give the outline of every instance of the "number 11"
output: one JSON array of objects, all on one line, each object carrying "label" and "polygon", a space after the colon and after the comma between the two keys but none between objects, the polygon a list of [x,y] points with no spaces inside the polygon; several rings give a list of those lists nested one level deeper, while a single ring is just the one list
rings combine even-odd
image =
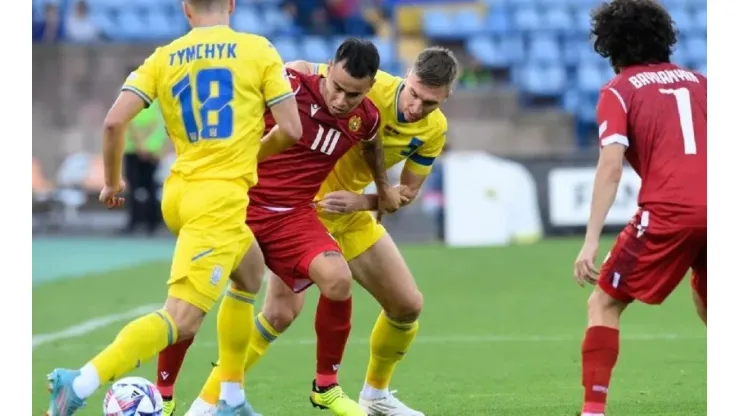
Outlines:
[{"label": "number 11", "polygon": [[659,91],[664,94],[672,95],[675,97],[678,109],[678,112],[683,139],[685,155],[693,155],[697,153],[692,113],[692,109],[689,91],[687,88],[679,88],[677,89],[660,89]]}]

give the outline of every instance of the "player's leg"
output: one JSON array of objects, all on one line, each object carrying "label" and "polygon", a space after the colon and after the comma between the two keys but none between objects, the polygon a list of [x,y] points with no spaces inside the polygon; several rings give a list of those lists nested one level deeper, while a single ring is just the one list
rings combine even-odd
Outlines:
[{"label": "player's leg", "polygon": [[705,244],[696,259],[692,265],[691,285],[692,289],[692,298],[698,314],[706,326],[707,322],[707,250]]},{"label": "player's leg", "polygon": [[[267,291],[262,310],[254,320],[256,329],[253,333],[248,349],[245,370],[246,374],[253,367],[266,352],[269,347],[292,323],[302,309],[305,299],[305,292],[295,293],[277,276],[271,273],[268,279]],[[217,366],[212,370],[201,391],[199,396],[193,403],[188,414],[198,415],[206,414],[215,407],[220,393],[220,379]]]},{"label": "player's leg", "polygon": [[607,395],[613,369],[616,364],[619,353],[619,327],[621,314],[629,303],[635,299],[647,304],[660,304],[669,296],[684,277],[697,253],[690,239],[691,231],[682,230],[672,231],[655,214],[650,218],[653,224],[648,227],[646,213],[638,216],[620,233],[611,251],[601,268],[598,284],[588,300],[588,323],[582,346],[582,384],[584,388],[584,401],[582,412],[584,416],[603,416],[606,408]]},{"label": "player's leg", "polygon": [[408,416],[417,416],[423,414],[410,408],[393,396],[389,390],[390,381],[397,364],[406,355],[419,329],[418,319],[423,305],[423,298],[405,261],[391,238],[369,213],[356,213],[346,217],[343,230],[337,239],[350,266],[354,279],[373,295],[383,309],[379,315],[370,337],[370,360],[368,364],[364,387],[360,395],[360,403],[370,415],[383,415],[390,414]]}]

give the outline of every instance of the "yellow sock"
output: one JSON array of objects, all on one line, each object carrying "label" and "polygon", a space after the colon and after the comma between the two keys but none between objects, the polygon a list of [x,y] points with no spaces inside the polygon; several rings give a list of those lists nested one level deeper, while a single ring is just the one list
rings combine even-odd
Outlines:
[{"label": "yellow sock", "polygon": [[[264,317],[260,312],[255,319],[255,330],[252,334],[247,353],[246,363],[244,367],[244,373],[248,372],[265,353],[271,344],[280,334]],[[213,367],[213,369],[201,391],[200,398],[206,402],[213,405],[217,404],[220,393],[220,386],[221,376],[219,370],[220,366]]]},{"label": "yellow sock", "polygon": [[419,329],[418,321],[411,323],[401,323],[390,320],[382,311],[373,329],[370,340],[370,349],[371,355],[366,374],[366,383],[370,386],[377,389],[387,389],[397,363],[405,356]]},{"label": "yellow sock", "polygon": [[140,364],[149,360],[166,347],[176,342],[178,334],[177,329],[171,316],[164,309],[141,317],[131,322],[120,331],[115,340],[91,361],[98,373],[99,379],[102,383],[113,381],[134,369]]},{"label": "yellow sock", "polygon": [[244,366],[247,350],[254,327],[254,294],[237,290],[232,287],[228,290],[221,303],[217,318],[217,326],[219,361],[218,367],[221,382],[243,382],[244,376]]}]

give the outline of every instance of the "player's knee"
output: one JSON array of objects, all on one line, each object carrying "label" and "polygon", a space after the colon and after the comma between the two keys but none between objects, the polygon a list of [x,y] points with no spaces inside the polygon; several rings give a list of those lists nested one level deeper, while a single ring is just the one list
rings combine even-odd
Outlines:
[{"label": "player's knee", "polygon": [[395,304],[388,305],[385,310],[387,316],[397,322],[413,322],[419,319],[423,306],[423,296],[421,292],[416,289],[404,295],[402,299]]},{"label": "player's knee", "polygon": [[238,290],[250,293],[256,293],[260,291],[264,273],[264,258],[258,246],[254,243],[245,254],[239,264],[230,276],[234,288]]},{"label": "player's knee", "polygon": [[626,308],[626,304],[614,298],[597,287],[588,298],[587,305],[588,316],[590,324],[612,326],[617,325],[622,312]]},{"label": "player's knee", "polygon": [[165,309],[172,319],[177,329],[177,340],[187,340],[193,338],[201,326],[205,313],[197,307],[182,300],[174,298],[168,298],[165,304]]},{"label": "player's knee", "polygon": [[322,295],[330,300],[341,301],[348,299],[351,295],[352,279],[352,274],[347,263],[339,252],[331,251],[324,253],[325,256],[321,262],[313,261],[310,267],[309,273],[312,279],[320,289]]},{"label": "player's knee", "polygon": [[284,305],[288,307],[280,308],[269,308],[267,307],[262,311],[263,315],[267,321],[276,331],[281,332],[286,331],[299,315],[300,310],[290,306],[294,305]]}]

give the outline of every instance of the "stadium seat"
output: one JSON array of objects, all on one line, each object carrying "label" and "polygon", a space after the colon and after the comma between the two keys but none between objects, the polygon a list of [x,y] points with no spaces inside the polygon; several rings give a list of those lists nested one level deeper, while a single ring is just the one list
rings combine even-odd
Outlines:
[{"label": "stadium seat", "polygon": [[691,32],[694,28],[694,20],[685,7],[681,6],[677,7],[668,8],[672,18],[680,32],[687,33]]},{"label": "stadium seat", "polygon": [[599,65],[592,63],[583,63],[578,66],[576,73],[576,85],[579,91],[586,93],[595,93],[599,91],[608,79],[605,75],[604,69]]},{"label": "stadium seat", "polygon": [[236,10],[231,19],[232,26],[236,31],[252,33],[264,36],[270,35],[270,29],[267,25],[267,22],[264,22],[254,8],[244,7]]},{"label": "stadium seat", "polygon": [[555,97],[564,93],[567,80],[566,71],[562,66],[555,64],[543,64],[531,63],[526,65],[521,69],[521,73],[519,81],[522,91],[527,94],[534,96],[549,97]]},{"label": "stadium seat", "polygon": [[511,17],[507,10],[498,6],[497,8],[493,8],[486,18],[485,28],[489,33],[497,35],[507,34],[512,29]]},{"label": "stadium seat", "polygon": [[482,33],[484,29],[484,21],[482,16],[477,11],[469,9],[462,9],[453,14],[452,19],[452,26],[455,35],[461,38]]},{"label": "stadium seat", "polygon": [[509,59],[501,45],[492,38],[485,36],[477,36],[469,39],[466,43],[466,50],[479,62],[485,67],[490,68],[503,68],[509,65],[510,63]]},{"label": "stadium seat", "polygon": [[430,39],[447,39],[454,38],[456,35],[452,20],[449,14],[441,10],[430,9],[424,11],[422,24],[424,32]]},{"label": "stadium seat", "polygon": [[698,66],[696,70],[700,73],[706,76],[707,76],[707,63],[705,62]]},{"label": "stadium seat", "polygon": [[102,11],[98,12],[94,12],[90,14],[90,18],[94,25],[100,29],[105,35],[110,35],[111,32],[115,31],[115,23],[110,12]]},{"label": "stadium seat", "polygon": [[154,39],[171,39],[181,34],[179,28],[171,22],[169,16],[162,12],[153,10],[145,15],[144,23],[150,31],[148,36]]},{"label": "stadium seat", "polygon": [[[395,47],[394,43],[385,38],[378,37],[374,37],[370,39],[375,45],[378,50],[379,55],[381,60],[381,64],[388,62],[396,62],[396,58]],[[337,48],[332,48],[332,56],[335,49]]]},{"label": "stadium seat", "polygon": [[707,9],[705,4],[703,8],[699,8],[693,15],[693,24],[695,31],[704,31],[704,36],[706,36],[707,26]]},{"label": "stadium seat", "polygon": [[560,61],[563,56],[559,42],[554,36],[540,34],[534,36],[530,42],[528,54],[530,60],[534,62],[543,63],[554,63]]},{"label": "stadium seat", "polygon": [[678,65],[687,67],[691,67],[691,55],[688,53],[687,44],[688,39],[681,39],[676,45],[671,56],[671,62]]},{"label": "stadium seat", "polygon": [[501,42],[502,51],[508,58],[511,64],[519,64],[525,61],[527,57],[524,39],[521,36],[516,35],[512,36],[508,36],[503,38]]},{"label": "stadium seat", "polygon": [[548,7],[545,11],[542,17],[543,25],[544,29],[560,33],[565,33],[573,31],[575,26],[573,15],[564,7]]},{"label": "stadium seat", "polygon": [[287,62],[300,59],[307,59],[301,56],[301,52],[295,40],[291,37],[279,37],[272,41],[273,45],[281,56],[284,62]]},{"label": "stadium seat", "polygon": [[520,32],[530,32],[539,30],[542,26],[543,22],[540,14],[536,8],[531,6],[524,6],[516,9],[513,15],[513,30]]},{"label": "stadium seat", "polygon": [[119,13],[118,21],[113,33],[113,35],[116,39],[123,40],[141,40],[146,39],[149,35],[149,30],[145,25],[141,16],[137,13],[133,11],[127,10]]},{"label": "stadium seat", "polygon": [[305,36],[303,40],[301,48],[301,56],[306,60],[310,62],[327,62],[334,54],[327,41],[324,37],[316,36]]},{"label": "stadium seat", "polygon": [[591,24],[591,20],[590,13],[589,9],[578,9],[575,13],[573,23],[574,21],[573,30],[574,32],[585,36],[590,32]]},{"label": "stadium seat", "polygon": [[693,36],[686,39],[685,48],[687,54],[687,58],[695,67],[707,61],[707,40],[703,37],[697,36]]},{"label": "stadium seat", "polygon": [[294,34],[294,26],[290,17],[278,9],[271,7],[265,10],[263,17],[267,27],[271,28],[272,33],[285,35]]}]

